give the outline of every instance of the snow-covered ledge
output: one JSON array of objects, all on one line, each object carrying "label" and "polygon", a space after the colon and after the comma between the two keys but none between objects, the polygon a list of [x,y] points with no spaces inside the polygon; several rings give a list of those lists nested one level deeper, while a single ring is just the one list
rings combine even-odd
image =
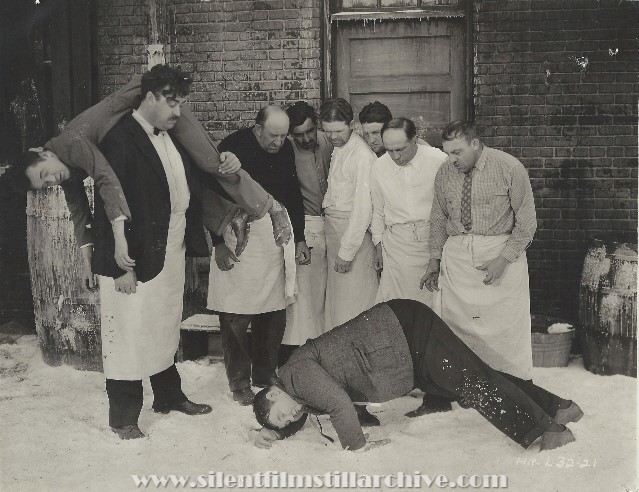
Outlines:
[{"label": "snow-covered ledge", "polygon": [[418,20],[433,18],[451,18],[464,17],[464,12],[461,10],[418,10],[386,11],[374,11],[364,12],[360,11],[354,12],[342,12],[331,14],[331,21],[340,21],[363,20],[367,21],[407,19],[420,19]]}]

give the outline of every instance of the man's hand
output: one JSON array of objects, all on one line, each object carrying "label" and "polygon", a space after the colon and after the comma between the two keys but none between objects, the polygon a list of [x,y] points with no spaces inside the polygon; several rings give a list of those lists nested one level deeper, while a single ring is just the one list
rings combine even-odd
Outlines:
[{"label": "man's hand", "polygon": [[88,245],[80,249],[82,256],[83,256],[82,273],[83,284],[88,291],[93,292],[97,291],[99,287],[97,277],[96,275],[92,273],[91,268],[93,249],[93,245]]},{"label": "man's hand", "polygon": [[420,289],[423,289],[425,287],[431,292],[439,290],[438,284],[438,280],[440,271],[440,259],[431,259],[429,262],[428,268],[426,272],[422,278],[420,282]]},{"label": "man's hand", "polygon": [[502,276],[505,270],[509,263],[509,261],[502,256],[498,256],[498,257],[488,261],[482,265],[476,268],[479,270],[482,270],[486,272],[486,276],[482,283],[487,285],[491,285]]},{"label": "man's hand", "polygon": [[387,438],[385,439],[370,441],[368,441],[365,446],[356,450],[353,451],[357,452],[363,452],[379,447],[389,444],[391,440]]},{"label": "man's hand", "polygon": [[128,254],[128,246],[124,229],[125,220],[112,220],[112,227],[114,238],[114,242],[115,246],[114,251],[114,258],[119,268],[125,271],[131,271],[135,265],[135,261],[130,258]]},{"label": "man's hand", "polygon": [[119,268],[125,271],[132,271],[136,263],[135,260],[131,259],[128,254],[128,245],[125,237],[123,235],[121,238],[117,237],[115,239],[115,247],[114,258]]},{"label": "man's hand", "polygon": [[231,152],[221,152],[220,155],[220,161],[221,163],[217,170],[222,174],[233,174],[238,172],[241,168],[241,163],[237,156]]},{"label": "man's hand", "polygon": [[234,266],[234,262],[238,262],[240,261],[234,253],[230,249],[227,245],[223,243],[215,247],[215,261],[218,267],[222,271],[226,271],[231,270]]},{"label": "man's hand", "polygon": [[347,273],[351,271],[352,267],[352,261],[347,261],[342,259],[338,256],[337,256],[334,267],[334,270],[339,273]]},{"label": "man's hand", "polygon": [[382,245],[381,240],[375,247],[374,257],[373,262],[373,267],[375,271],[379,274],[383,269],[383,262]]},{"label": "man's hand", "polygon": [[296,243],[295,252],[295,257],[297,261],[297,264],[302,265],[307,265],[311,263],[311,252],[307,245],[305,241],[300,242]]},{"label": "man's hand", "polygon": [[136,276],[135,271],[129,271],[122,276],[115,279],[115,291],[127,294],[135,294],[136,292],[137,279]]},{"label": "man's hand", "polygon": [[273,442],[278,441],[278,436],[276,432],[269,429],[263,428],[259,430],[255,429],[251,429],[251,433],[255,446],[262,449],[271,449]]}]

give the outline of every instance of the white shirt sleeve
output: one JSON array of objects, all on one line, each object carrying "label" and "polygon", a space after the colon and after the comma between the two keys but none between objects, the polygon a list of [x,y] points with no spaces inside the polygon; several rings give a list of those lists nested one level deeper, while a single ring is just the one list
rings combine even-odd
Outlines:
[{"label": "white shirt sleeve", "polygon": [[385,228],[384,199],[381,193],[378,168],[377,166],[372,166],[370,182],[371,190],[372,211],[371,228],[372,238],[374,245],[380,244]]},{"label": "white shirt sleeve", "polygon": [[353,161],[349,168],[354,175],[352,177],[355,184],[355,190],[353,200],[353,204],[348,226],[341,239],[341,245],[338,255],[342,260],[348,261],[352,261],[360,247],[362,243],[364,235],[369,226],[371,221],[372,209],[370,186],[369,182],[372,165],[375,159],[374,155],[365,154],[360,156],[350,156]]}]

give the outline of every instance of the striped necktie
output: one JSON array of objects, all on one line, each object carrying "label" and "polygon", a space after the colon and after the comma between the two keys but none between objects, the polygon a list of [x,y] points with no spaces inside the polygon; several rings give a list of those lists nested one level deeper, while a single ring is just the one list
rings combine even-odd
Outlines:
[{"label": "striped necktie", "polygon": [[462,191],[461,202],[461,221],[467,231],[471,230],[472,222],[471,195],[472,185],[472,170],[465,173]]}]

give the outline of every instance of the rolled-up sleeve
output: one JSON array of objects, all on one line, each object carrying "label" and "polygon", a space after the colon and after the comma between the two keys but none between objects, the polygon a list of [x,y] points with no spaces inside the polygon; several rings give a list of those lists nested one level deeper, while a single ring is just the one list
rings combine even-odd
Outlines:
[{"label": "rolled-up sleeve", "polygon": [[430,219],[430,225],[429,246],[431,259],[441,259],[443,248],[448,236],[446,225],[448,219],[443,182],[443,171],[444,167],[442,164],[435,178],[434,185],[434,196],[432,204]]},{"label": "rolled-up sleeve", "polygon": [[522,164],[513,168],[509,191],[511,206],[513,210],[515,218],[515,222],[510,237],[506,243],[500,255],[509,261],[514,262],[528,247],[532,242],[537,226],[536,214],[532,189],[528,175]]}]

